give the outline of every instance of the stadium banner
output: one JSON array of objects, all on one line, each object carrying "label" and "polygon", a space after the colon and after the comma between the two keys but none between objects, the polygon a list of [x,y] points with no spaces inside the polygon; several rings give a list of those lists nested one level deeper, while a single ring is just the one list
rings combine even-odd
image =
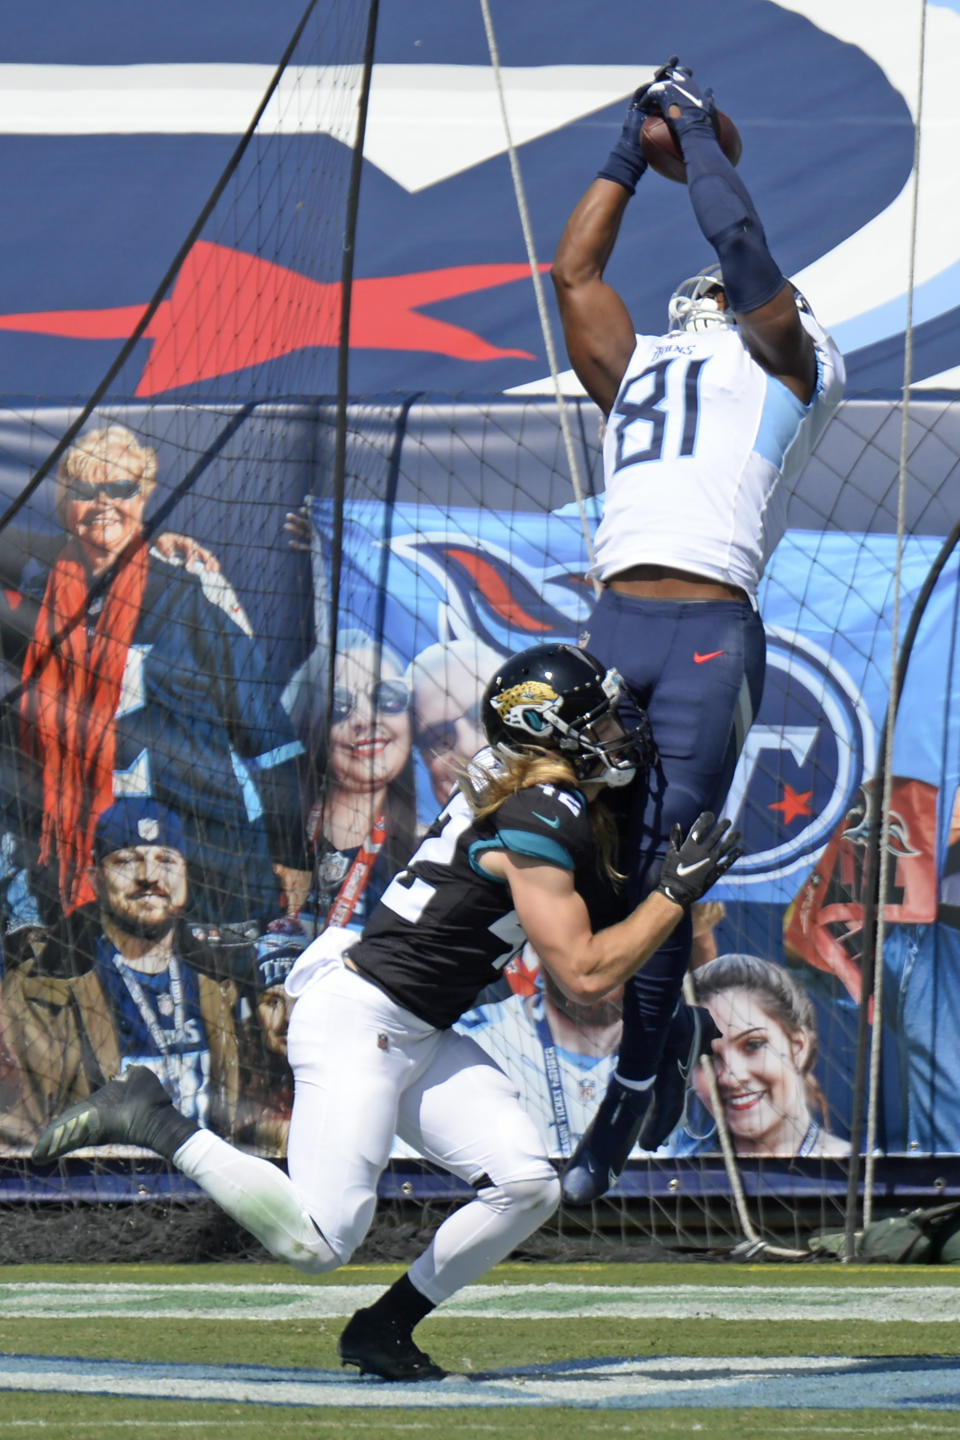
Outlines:
[{"label": "stadium banner", "polygon": [[[699,957],[748,952],[789,972],[809,1005],[815,1068],[801,1075],[820,1115],[842,1140],[848,1140],[856,1043],[865,820],[888,701],[896,629],[900,639],[957,511],[957,406],[932,400],[915,406],[902,540],[896,535],[898,408],[888,402],[848,401],[827,433],[790,500],[787,532],[771,560],[759,597],[768,638],[767,684],[724,810],[744,832],[747,854],[713,893],[696,941]],[[424,405],[406,417],[405,433],[384,469],[382,490],[357,466],[338,525],[329,495],[314,501],[316,589],[322,604],[335,548],[340,548],[337,609],[394,651],[414,672],[444,648],[457,655],[505,653],[541,640],[577,641],[585,630],[593,597],[585,532],[597,523],[598,497],[589,493],[582,513],[537,470],[558,449],[555,430],[530,438],[544,412],[502,403],[474,415]],[[956,663],[957,559],[949,557],[927,602],[909,663],[895,731],[893,809],[890,834],[881,1102],[876,1142],[885,1153],[960,1153],[960,1113],[954,1102],[957,912],[950,903],[951,873],[960,867],[960,823],[953,816],[960,775]],[[595,1017],[563,1015],[563,1001],[528,957],[513,973],[516,994],[501,1005],[484,1006],[464,1022],[515,1078],[561,1154],[567,1153],[606,1085],[617,1037],[606,1006]],[[719,1148],[709,1115],[700,1113],[663,1148],[665,1156]],[[428,824],[443,794],[429,783],[430,755],[419,741],[414,697],[419,825]],[[817,1153],[813,1118],[787,1153]],[[458,699],[464,720],[477,703],[485,671]],[[596,446],[584,441],[584,471],[596,482]],[[439,430],[455,435],[452,455],[435,441]],[[590,406],[580,406],[579,434],[588,435]]]},{"label": "stadium banner", "polygon": [[[128,1063],[151,1063],[185,1109],[242,1144],[282,1156],[291,1085],[285,1062],[283,979],[298,951],[332,917],[358,929],[455,784],[456,768],[483,740],[477,703],[497,657],[542,640],[579,641],[593,605],[588,537],[598,517],[598,435],[593,407],[572,401],[586,500],[574,505],[555,405],[542,400],[394,398],[350,407],[343,505],[335,499],[336,416],[330,406],[115,406],[85,432],[119,426],[155,458],[155,479],[128,455],[108,480],[47,475],[0,534],[4,672],[2,887],[4,933],[0,1045],[3,1153],[24,1155],[44,1119]],[[745,855],[696,916],[695,964],[719,955],[751,955],[783,972],[805,1003],[802,1044],[769,1045],[785,1074],[763,1082],[773,1104],[801,1090],[809,1107],[784,1155],[840,1154],[849,1137],[862,944],[864,846],[896,647],[958,510],[960,402],[944,398],[915,405],[902,537],[897,539],[899,406],[887,400],[846,401],[790,499],[788,526],[759,594],[769,646],[766,688],[725,808],[745,836]],[[958,561],[947,557],[918,627],[895,730],[884,963],[881,1091],[876,1144],[885,1154],[960,1154],[957,1070],[960,969],[960,747],[957,664]],[[607,1085],[620,1029],[616,1001],[575,1013],[527,949],[510,968],[510,985],[462,1021],[512,1075],[558,1157],[570,1152]],[[165,964],[144,978],[110,922],[110,845],[137,832],[182,844],[184,891],[166,895]],[[76,547],[111,544],[105,517],[83,509],[115,501],[147,552],[126,629],[112,574],[67,605]],[[6,505],[15,499],[74,417],[69,408],[0,411],[0,483]],[[716,1152],[710,1096],[701,1086],[658,1159]],[[75,667],[105,672],[53,702],[39,680],[67,650]],[[85,736],[104,736],[114,763],[106,792]],[[66,865],[66,821],[84,840]],[[376,734],[357,737],[363,708],[375,714]],[[99,835],[104,799],[118,811]]]}]

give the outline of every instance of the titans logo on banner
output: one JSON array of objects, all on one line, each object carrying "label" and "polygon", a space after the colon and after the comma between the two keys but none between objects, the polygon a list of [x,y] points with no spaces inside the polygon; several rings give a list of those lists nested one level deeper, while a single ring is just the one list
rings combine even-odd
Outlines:
[{"label": "titans logo on banner", "polygon": [[843,667],[813,641],[799,633],[767,627],[767,676],[759,713],[748,734],[724,812],[743,830],[747,851],[735,870],[742,898],[752,898],[751,887],[758,882],[772,882],[795,874],[820,852],[849,808],[863,774],[872,772],[875,761],[875,727],[864,702]]},{"label": "titans logo on banner", "polygon": [[[338,610],[341,625],[360,626],[383,640],[409,665],[430,646],[471,638],[486,652],[505,654],[543,640],[576,641],[588,615],[594,592],[584,578],[587,565],[580,522],[570,514],[443,510],[427,505],[385,505],[370,501],[349,503],[344,510]],[[796,889],[798,872],[807,870],[849,808],[863,775],[872,771],[876,751],[874,723],[853,679],[836,657],[804,633],[769,626],[767,678],[761,708],[749,735],[725,809],[744,832],[747,852],[721,890],[728,897],[786,904]],[[319,538],[318,577],[328,572],[334,531],[331,502],[317,501],[313,512]],[[433,796],[419,787],[421,821],[433,814]]]}]

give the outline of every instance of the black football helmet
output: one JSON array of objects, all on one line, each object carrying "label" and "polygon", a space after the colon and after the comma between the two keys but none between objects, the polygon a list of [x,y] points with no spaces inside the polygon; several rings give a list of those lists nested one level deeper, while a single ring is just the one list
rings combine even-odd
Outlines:
[{"label": "black football helmet", "polygon": [[[548,643],[534,646],[506,659],[488,683],[482,701],[482,716],[486,738],[495,752],[506,755],[527,754],[533,749],[558,749],[571,763],[579,781],[597,780],[612,788],[629,784],[639,769],[647,770],[656,758],[645,713],[639,730],[627,733],[617,715],[617,703],[624,684],[617,670],[607,669],[586,651],[564,643]],[[609,716],[616,722],[616,728],[600,724]]]}]

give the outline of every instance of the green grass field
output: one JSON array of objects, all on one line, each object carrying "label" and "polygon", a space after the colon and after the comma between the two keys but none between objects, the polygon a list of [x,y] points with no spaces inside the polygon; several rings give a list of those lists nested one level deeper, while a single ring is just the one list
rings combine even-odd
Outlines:
[{"label": "green grass field", "polygon": [[783,1432],[805,1437],[958,1436],[960,1426],[960,1270],[933,1266],[764,1265],[504,1265],[421,1324],[416,1338],[455,1378],[421,1387],[385,1385],[340,1369],[335,1341],[347,1315],[400,1273],[398,1267],[350,1267],[313,1282],[273,1265],[7,1266],[0,1270],[0,1435],[83,1437],[135,1430],[155,1440],[192,1433],[215,1440],[243,1433],[275,1440],[327,1433],[477,1437],[501,1433],[524,1440],[641,1433],[644,1440],[703,1433],[713,1440],[766,1440]]}]

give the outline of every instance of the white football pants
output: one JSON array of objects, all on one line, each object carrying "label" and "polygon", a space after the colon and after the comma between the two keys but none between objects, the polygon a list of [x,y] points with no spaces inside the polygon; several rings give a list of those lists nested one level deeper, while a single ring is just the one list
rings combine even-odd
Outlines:
[{"label": "white football pants", "polygon": [[374,1215],[378,1180],[388,1161],[395,1133],[422,1156],[475,1187],[478,1194],[447,1218],[408,1273],[416,1288],[436,1305],[501,1261],[551,1215],[560,1201],[559,1183],[535,1124],[522,1108],[515,1087],[475,1041],[454,1031],[433,1029],[348,968],[338,965],[315,980],[297,999],[290,1022],[287,1052],[296,1083],[288,1146],[288,1178],[271,1163],[239,1151],[207,1130],[195,1133],[176,1152],[175,1164],[278,1257],[310,1273],[322,1273],[347,1262],[366,1234]]}]

